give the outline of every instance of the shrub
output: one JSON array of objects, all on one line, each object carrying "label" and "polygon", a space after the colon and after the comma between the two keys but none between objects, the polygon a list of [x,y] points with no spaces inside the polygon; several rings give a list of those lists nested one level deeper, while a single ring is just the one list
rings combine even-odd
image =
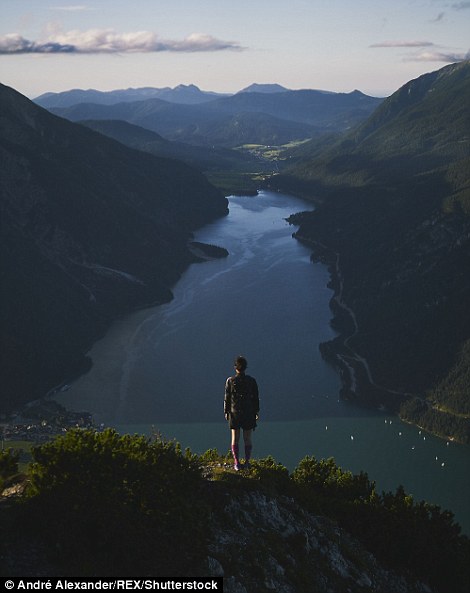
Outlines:
[{"label": "shrub", "polygon": [[11,449],[0,451],[0,481],[5,479],[17,473],[18,469],[19,453]]},{"label": "shrub", "polygon": [[271,456],[267,456],[267,457],[255,460],[252,460],[251,465],[250,477],[260,481],[261,485],[266,489],[281,492],[285,492],[289,484],[289,473],[287,468],[278,462]]},{"label": "shrub", "polygon": [[203,453],[200,457],[200,462],[211,463],[220,462],[224,460],[224,459],[219,453],[217,449],[213,448],[214,449],[209,449]]},{"label": "shrub", "polygon": [[62,557],[81,573],[111,574],[117,570],[121,574],[194,574],[205,556],[206,540],[204,525],[205,509],[198,494],[202,483],[197,463],[188,455],[184,456],[176,443],[134,435],[120,436],[116,431],[109,429],[101,433],[90,430],[73,430],[49,443],[33,449],[34,464],[31,469],[31,485],[29,493],[32,506],[44,525],[44,530],[62,552]]},{"label": "shrub", "polygon": [[341,526],[361,540],[368,549],[388,565],[400,570],[410,571],[440,591],[466,592],[469,580],[470,541],[460,534],[460,528],[454,521],[453,514],[425,502],[415,503],[412,496],[405,493],[403,487],[398,487],[395,493],[376,494],[374,482],[370,482],[366,473],[353,474],[338,467],[333,458],[318,461],[312,456],[306,456],[292,473],[292,479],[297,487],[298,496],[310,510],[323,513],[338,521]]},{"label": "shrub", "polygon": [[347,502],[362,501],[368,500],[374,495],[375,487],[375,483],[369,481],[368,475],[363,472],[355,475],[350,471],[343,470],[338,466],[333,458],[323,459],[319,461],[313,456],[307,456],[299,462],[292,475],[292,478],[294,482],[316,496],[335,503],[339,501]]}]

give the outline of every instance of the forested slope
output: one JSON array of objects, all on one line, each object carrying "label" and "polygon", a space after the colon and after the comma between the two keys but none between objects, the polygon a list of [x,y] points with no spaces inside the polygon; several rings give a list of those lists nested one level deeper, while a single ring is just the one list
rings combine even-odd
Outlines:
[{"label": "forested slope", "polygon": [[[368,120],[339,141],[316,153],[309,146],[301,148],[314,154],[303,159],[301,154],[288,174],[271,181],[281,187],[299,189],[320,204],[314,214],[303,217],[298,236],[320,244],[330,249],[330,261],[338,261],[342,284],[341,297],[356,314],[357,328],[346,344],[367,361],[374,381],[362,380],[362,387],[350,396],[373,405],[382,402],[395,408],[411,394],[429,398],[427,403],[417,399],[426,415],[407,405],[402,412],[411,421],[424,423],[434,432],[454,436],[466,442],[470,440],[468,409],[470,385],[465,386],[469,362],[466,343],[470,336],[470,126],[470,62],[452,65],[408,83],[383,103]],[[358,377],[366,376],[360,364],[354,364]]]},{"label": "forested slope", "polygon": [[36,397],[86,366],[85,352],[112,319],[139,306],[171,299],[170,288],[193,257],[187,246],[193,228],[227,212],[227,201],[199,172],[182,163],[135,151],[90,130],[52,115],[10,88],[0,86],[0,186],[1,208],[1,344],[2,408],[7,410]]}]

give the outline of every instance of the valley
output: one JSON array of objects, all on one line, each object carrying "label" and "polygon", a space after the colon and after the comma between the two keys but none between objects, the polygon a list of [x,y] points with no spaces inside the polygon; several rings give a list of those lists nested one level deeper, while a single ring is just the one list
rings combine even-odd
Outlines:
[{"label": "valley", "polygon": [[[132,258],[105,255],[111,243],[94,262],[83,248],[73,244],[57,223],[27,226],[31,238],[40,228],[41,256],[71,275],[86,301],[95,303],[90,310],[99,322],[89,320],[95,328],[105,328],[107,321],[132,307],[171,299],[170,287],[195,256],[186,246],[193,228],[227,211],[222,194],[255,195],[262,187],[299,195],[315,204],[315,213],[297,215],[298,238],[313,243],[315,256],[328,259],[333,252],[339,264],[332,267],[332,286],[341,292],[332,303],[335,327],[345,336],[322,346],[323,355],[337,366],[344,377],[343,396],[362,405],[400,410],[403,417],[443,436],[467,442],[470,437],[465,395],[455,395],[454,385],[465,391],[468,371],[465,344],[470,335],[467,303],[469,242],[468,196],[469,122],[462,97],[469,92],[469,66],[466,62],[420,77],[383,101],[356,91],[344,94],[309,90],[294,91],[274,85],[253,86],[226,97],[184,86],[171,90],[134,89],[100,94],[88,90],[46,95],[36,100],[61,117],[74,121],[74,134],[115,153],[121,163],[126,149],[130,159],[154,164],[158,158],[162,172],[192,186],[198,174],[201,185],[198,201],[181,200],[184,190],[176,190],[177,201],[162,197],[159,207],[169,208],[159,237],[166,246],[158,257],[158,291],[145,256],[135,268]],[[174,267],[165,249],[176,239],[181,263]],[[34,117],[64,127],[65,121],[38,110]],[[139,199],[137,210],[153,217],[151,205]],[[96,273],[104,269],[122,270],[117,275]],[[340,350],[344,347],[355,352],[353,360]],[[117,296],[111,288],[118,280],[122,285]],[[191,168],[178,171],[180,160]],[[210,194],[213,206],[202,205]],[[7,354],[14,362],[15,345]],[[24,137],[34,138],[25,126]],[[168,187],[161,175],[157,184]],[[83,336],[77,344],[91,343]],[[82,355],[77,371],[86,363]],[[130,188],[126,178],[120,185]],[[96,230],[86,234],[97,238]],[[134,247],[127,253],[139,254]],[[124,278],[138,279],[130,284]]]},{"label": "valley", "polygon": [[[54,583],[101,588],[113,584],[200,588],[205,583],[229,593],[468,593],[470,581],[470,55],[470,2],[308,2],[304,0],[258,2],[107,0],[48,2],[22,0],[1,3],[0,48],[0,559],[7,588],[54,588]],[[259,390],[259,410],[253,430],[250,380],[234,381],[229,415],[225,413],[224,389],[241,355]],[[230,428],[240,416],[240,431]]]}]

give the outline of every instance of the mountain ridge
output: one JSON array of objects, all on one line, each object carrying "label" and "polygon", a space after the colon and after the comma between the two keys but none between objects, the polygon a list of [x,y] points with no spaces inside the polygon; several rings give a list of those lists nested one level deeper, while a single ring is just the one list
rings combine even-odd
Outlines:
[{"label": "mountain ridge", "polygon": [[171,103],[158,98],[147,99],[143,101],[119,103],[112,105],[98,105],[90,103],[80,103],[67,108],[51,108],[51,112],[74,121],[87,120],[120,119],[156,132],[168,139],[194,144],[234,147],[245,144],[272,144],[277,145],[320,135],[326,132],[346,130],[368,116],[382,100],[356,92],[345,94],[330,94],[319,91],[301,90],[278,93],[240,93],[229,97],[219,98],[202,104],[186,105]]},{"label": "mountain ridge", "polygon": [[56,93],[52,92],[45,93],[34,98],[33,101],[37,104],[46,108],[57,107],[69,107],[75,104],[83,102],[89,103],[90,102],[109,105],[121,102],[127,102],[152,98],[159,98],[171,102],[186,104],[194,104],[203,103],[218,98],[226,96],[226,93],[218,93],[210,91],[203,91],[193,84],[188,85],[180,84],[173,88],[169,87],[158,88],[154,87],[145,87],[122,89],[118,89],[110,91],[101,91],[94,89],[69,89],[71,90]]},{"label": "mountain ridge", "polygon": [[248,93],[252,92],[265,93],[270,93],[285,92],[290,90],[283,86],[276,83],[266,84],[252,83],[252,84],[238,91],[238,93]]}]

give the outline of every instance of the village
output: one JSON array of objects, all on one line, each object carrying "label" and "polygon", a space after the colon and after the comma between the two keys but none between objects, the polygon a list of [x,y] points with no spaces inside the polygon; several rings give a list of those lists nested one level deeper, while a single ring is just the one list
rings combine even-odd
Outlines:
[{"label": "village", "polygon": [[9,442],[26,441],[38,444],[49,441],[56,436],[64,433],[73,428],[85,428],[94,427],[92,415],[88,412],[67,410],[52,399],[40,399],[27,404],[19,411],[0,421],[0,437],[2,450],[8,448]]}]

